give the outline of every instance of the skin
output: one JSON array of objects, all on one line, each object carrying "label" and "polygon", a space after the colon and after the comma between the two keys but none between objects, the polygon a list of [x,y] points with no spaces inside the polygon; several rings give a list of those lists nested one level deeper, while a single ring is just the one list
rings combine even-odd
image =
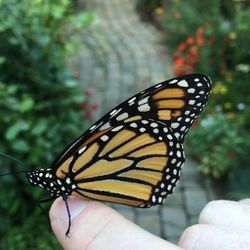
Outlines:
[{"label": "skin", "polygon": [[178,246],[163,240],[142,229],[126,219],[114,210],[100,202],[80,199],[76,198],[69,198],[68,202],[70,207],[72,218],[72,225],[70,233],[70,238],[65,238],[65,231],[68,225],[68,219],[64,202],[59,198],[53,204],[50,211],[50,218],[53,231],[63,248],[67,250],[82,250],[87,249],[92,250],[106,249],[110,250],[123,249],[154,249],[179,250],[183,249],[192,250],[220,250],[224,249],[229,250],[245,250],[250,249],[250,199],[243,200],[238,202],[221,200],[208,203],[202,211],[199,220],[199,224],[191,226],[184,231],[180,239]]}]

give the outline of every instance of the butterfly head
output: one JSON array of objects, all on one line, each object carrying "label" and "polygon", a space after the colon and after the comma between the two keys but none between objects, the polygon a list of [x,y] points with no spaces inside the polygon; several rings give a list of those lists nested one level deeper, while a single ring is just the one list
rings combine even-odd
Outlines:
[{"label": "butterfly head", "polygon": [[50,192],[52,196],[58,197],[60,196],[64,196],[68,197],[72,192],[74,188],[74,183],[73,186],[69,178],[63,180],[58,178],[52,173],[51,169],[39,169],[41,170],[33,171],[29,171],[27,174],[27,178],[30,183],[34,186],[38,186]]}]

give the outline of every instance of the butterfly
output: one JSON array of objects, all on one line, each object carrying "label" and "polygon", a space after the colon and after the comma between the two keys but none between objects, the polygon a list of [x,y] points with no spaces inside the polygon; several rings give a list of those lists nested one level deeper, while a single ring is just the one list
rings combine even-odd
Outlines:
[{"label": "butterfly", "polygon": [[201,113],[207,102],[211,87],[211,82],[209,78],[200,74],[192,74],[171,79],[160,83],[141,92],[125,101],[106,114],[63,151],[55,160],[49,169],[43,169],[28,172],[27,177],[32,186],[38,186],[50,192],[53,197],[62,197],[65,202],[69,218],[69,225],[66,235],[68,235],[70,228],[70,211],[67,201],[69,196],[85,197],[96,200],[123,204],[131,206],[144,208],[163,203],[168,195],[172,193],[180,176],[180,172],[185,160],[183,145],[184,138],[194,121]]}]

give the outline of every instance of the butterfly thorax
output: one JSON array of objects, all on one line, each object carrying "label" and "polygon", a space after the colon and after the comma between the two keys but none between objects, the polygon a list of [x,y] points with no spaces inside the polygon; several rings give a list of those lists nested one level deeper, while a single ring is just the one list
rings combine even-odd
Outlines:
[{"label": "butterfly thorax", "polygon": [[72,182],[70,177],[68,177],[64,179],[60,179],[58,178],[53,174],[51,169],[41,169],[37,171],[29,171],[27,174],[27,178],[30,183],[34,186],[38,186],[50,192],[52,196],[57,197],[62,196],[66,197],[70,196],[74,188],[76,187],[74,183]]}]

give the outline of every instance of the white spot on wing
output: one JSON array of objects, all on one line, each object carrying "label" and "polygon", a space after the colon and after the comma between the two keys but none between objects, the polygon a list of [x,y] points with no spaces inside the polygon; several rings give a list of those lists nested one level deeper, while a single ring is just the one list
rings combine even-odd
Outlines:
[{"label": "white spot on wing", "polygon": [[148,101],[149,96],[139,101],[138,104],[141,105],[147,103]]},{"label": "white spot on wing", "polygon": [[106,141],[110,138],[106,135],[103,135],[100,139],[105,142]]},{"label": "white spot on wing", "polygon": [[120,121],[128,118],[128,113],[123,113],[119,115],[116,119],[118,121]]},{"label": "white spot on wing", "polygon": [[162,86],[162,84],[159,84],[154,87],[157,88],[158,88]]},{"label": "white spot on wing", "polygon": [[135,102],[133,101],[137,98],[135,97],[131,98],[128,102],[128,103]]},{"label": "white spot on wing", "polygon": [[111,130],[111,131],[116,132],[114,131],[118,131],[123,128],[123,125],[116,127]]},{"label": "white spot on wing", "polygon": [[139,106],[138,109],[140,112],[146,112],[150,110],[150,106],[147,104],[146,104]]},{"label": "white spot on wing", "polygon": [[178,86],[184,87],[188,87],[188,82],[186,80],[182,80],[176,84],[180,85]]},{"label": "white spot on wing", "polygon": [[194,93],[195,91],[195,89],[193,88],[191,88],[186,91],[189,93]]},{"label": "white spot on wing", "polygon": [[176,79],[174,79],[168,83],[173,84],[179,81]]},{"label": "white spot on wing", "polygon": [[80,154],[81,154],[85,151],[86,147],[87,146],[82,147],[78,152]]},{"label": "white spot on wing", "polygon": [[179,126],[179,123],[175,122],[176,123],[172,123],[171,126],[171,127],[175,129],[176,128]]},{"label": "white spot on wing", "polygon": [[96,126],[97,125],[93,125],[89,130],[93,130]]},{"label": "white spot on wing", "polygon": [[111,126],[109,122],[106,123],[99,129],[100,131],[110,128]]},{"label": "white spot on wing", "polygon": [[131,123],[130,126],[134,128],[138,127],[137,126],[137,124],[135,123]]}]

